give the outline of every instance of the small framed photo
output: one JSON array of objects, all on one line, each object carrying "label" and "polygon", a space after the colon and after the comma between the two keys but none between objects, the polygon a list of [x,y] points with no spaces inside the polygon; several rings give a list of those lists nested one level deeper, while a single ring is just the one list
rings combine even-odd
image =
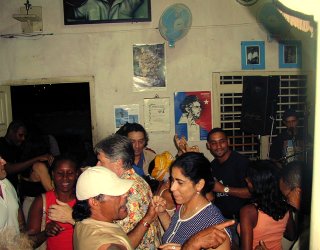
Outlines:
[{"label": "small framed photo", "polygon": [[301,41],[293,40],[289,40],[291,41],[280,41],[279,44],[279,68],[301,68],[302,64],[301,45]]},{"label": "small framed photo", "polygon": [[265,69],[265,45],[264,41],[242,41],[241,44],[241,59],[242,69],[244,70],[248,70]]}]

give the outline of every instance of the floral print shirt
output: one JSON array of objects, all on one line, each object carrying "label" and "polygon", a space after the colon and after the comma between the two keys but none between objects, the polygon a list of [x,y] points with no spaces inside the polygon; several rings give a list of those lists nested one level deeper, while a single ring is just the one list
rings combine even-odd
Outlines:
[{"label": "floral print shirt", "polygon": [[[135,227],[144,216],[148,209],[149,204],[152,199],[152,193],[150,188],[143,178],[136,174],[133,168],[126,171],[120,178],[134,180],[134,184],[132,186],[129,191],[127,203],[128,212],[128,216],[122,220],[116,221],[117,224],[121,226],[123,230],[127,233],[134,229]],[[156,250],[160,243],[161,236],[160,225],[159,221],[157,219],[150,224],[150,228],[148,230],[145,234],[140,244],[136,249],[143,250],[149,249],[152,250]]]}]

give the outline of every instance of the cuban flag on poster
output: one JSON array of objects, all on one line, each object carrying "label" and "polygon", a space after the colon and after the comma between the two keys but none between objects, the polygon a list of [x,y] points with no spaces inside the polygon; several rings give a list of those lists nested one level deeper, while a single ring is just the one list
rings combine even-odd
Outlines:
[{"label": "cuban flag on poster", "polygon": [[212,129],[211,100],[211,91],[195,91],[193,92],[175,92],[174,97],[175,121],[175,130],[176,134],[180,137],[185,136],[188,141],[193,141],[206,140],[208,132]]}]

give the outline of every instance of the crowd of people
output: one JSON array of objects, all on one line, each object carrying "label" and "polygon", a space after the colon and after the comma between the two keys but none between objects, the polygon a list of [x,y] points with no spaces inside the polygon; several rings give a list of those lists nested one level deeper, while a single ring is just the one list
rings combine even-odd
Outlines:
[{"label": "crowd of people", "polygon": [[[183,249],[187,250],[206,249],[281,249],[283,236],[291,241],[292,249],[307,249],[309,230],[309,207],[304,205],[310,204],[310,181],[305,170],[305,162],[294,159],[284,163],[274,159],[262,160],[250,160],[239,153],[231,150],[226,132],[219,128],[214,128],[208,133],[206,146],[215,159],[211,162],[200,152],[198,146],[189,146],[186,139],[175,136],[174,140],[177,150],[175,158],[168,150],[158,154],[147,147],[149,135],[142,125],[135,123],[126,123],[114,134],[108,136],[97,143],[94,148],[96,159],[96,166],[82,166],[73,155],[53,154],[47,141],[41,136],[27,137],[27,126],[19,121],[13,121],[8,127],[6,135],[0,139],[0,249],[116,249],[120,250],[133,249]],[[279,159],[288,157],[288,140],[295,140],[298,136],[295,127],[298,123],[287,121],[297,117],[296,113],[288,110],[284,115],[284,123],[287,127],[287,137],[280,135],[272,149],[272,157]],[[281,152],[276,154],[276,146]]]}]

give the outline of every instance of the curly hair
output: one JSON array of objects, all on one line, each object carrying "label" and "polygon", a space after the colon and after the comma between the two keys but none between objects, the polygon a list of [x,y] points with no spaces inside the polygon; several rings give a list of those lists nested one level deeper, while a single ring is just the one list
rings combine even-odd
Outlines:
[{"label": "curly hair", "polygon": [[212,176],[210,161],[201,153],[193,152],[187,152],[178,157],[170,166],[170,175],[172,175],[172,171],[173,167],[180,168],[183,174],[187,177],[195,184],[196,184],[202,179],[206,182],[200,194],[204,195],[212,190],[214,185],[214,180]]},{"label": "curly hair", "polygon": [[250,162],[247,173],[247,178],[251,182],[253,186],[253,190],[250,190],[252,197],[252,202],[256,204],[257,208],[270,216],[275,220],[278,220],[283,218],[288,210],[288,204],[284,201],[283,196],[279,188],[279,184],[280,172],[277,166],[272,161],[268,160],[258,160]]}]

